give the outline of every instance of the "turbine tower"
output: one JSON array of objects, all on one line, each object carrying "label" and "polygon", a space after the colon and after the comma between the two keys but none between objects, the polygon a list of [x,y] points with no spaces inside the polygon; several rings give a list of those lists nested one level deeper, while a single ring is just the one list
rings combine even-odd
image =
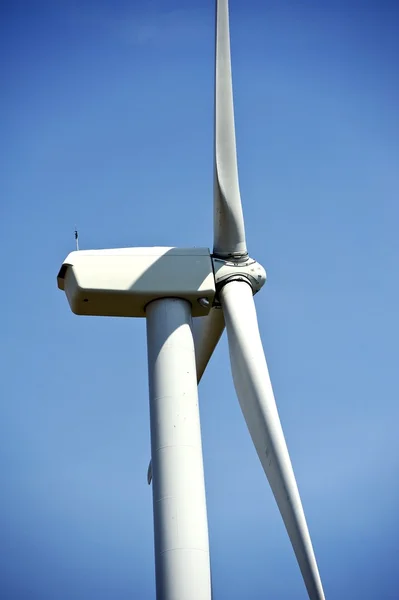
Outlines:
[{"label": "turbine tower", "polygon": [[74,251],[64,261],[58,275],[58,287],[65,291],[72,311],[80,315],[142,317],[146,319],[151,433],[151,461],[148,477],[152,479],[155,561],[157,600],[210,600],[212,596],[208,532],[197,385],[223,331],[227,330],[231,367],[235,388],[244,418],[286,527],[310,600],[323,600],[324,594],[304,513],[276,405],[260,336],[253,296],[265,284],[266,274],[262,266],[248,255],[237,168],[230,51],[228,0],[216,0],[215,122],[214,151],[214,241],[212,254],[208,248],[132,248]]}]

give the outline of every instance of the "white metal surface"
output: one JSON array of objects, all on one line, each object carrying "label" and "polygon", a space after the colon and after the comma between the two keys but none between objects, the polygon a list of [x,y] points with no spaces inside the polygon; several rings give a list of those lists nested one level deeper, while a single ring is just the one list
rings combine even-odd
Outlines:
[{"label": "white metal surface", "polygon": [[[76,251],[69,254],[62,266],[58,276],[58,286],[65,291],[72,310],[75,314],[86,315],[136,317],[145,317],[145,305],[157,298],[168,297],[184,298],[191,303],[192,316],[204,316],[209,312],[215,293],[215,284],[209,248],[176,248],[150,247],[148,248],[131,248]],[[205,298],[209,303],[201,301]]]},{"label": "white metal surface", "polygon": [[147,329],[150,401],[152,473],[157,600],[211,600],[210,562],[206,505],[194,346],[191,327],[191,310],[188,302],[176,299],[164,299],[151,302],[147,308]]},{"label": "white metal surface", "polygon": [[220,292],[220,298],[224,312],[234,384],[243,414],[253,441],[282,516],[293,547],[311,600],[324,600],[324,594],[303,509],[280,421],[276,405],[259,332],[257,318],[251,287],[246,282],[234,281],[225,285]]},{"label": "white metal surface", "polygon": [[228,0],[217,0],[216,7],[216,46],[215,69],[215,138],[214,193],[214,254],[226,258],[234,256],[239,257],[247,254],[244,222],[239,185],[237,163],[231,67]]},{"label": "white metal surface", "polygon": [[237,279],[240,277],[244,280],[249,281],[254,294],[258,292],[262,288],[266,281],[266,272],[263,266],[252,258],[248,257],[244,260],[237,262],[217,258],[213,258],[213,262],[216,284],[217,288],[219,285],[232,279]]},{"label": "white metal surface", "polygon": [[[223,333],[225,327],[223,313],[221,307],[217,308],[212,308],[207,316],[203,317],[194,318],[192,322],[192,329],[195,351],[197,382],[199,384],[208,363]],[[152,465],[150,460],[147,472],[147,481],[150,485],[152,481]]]}]

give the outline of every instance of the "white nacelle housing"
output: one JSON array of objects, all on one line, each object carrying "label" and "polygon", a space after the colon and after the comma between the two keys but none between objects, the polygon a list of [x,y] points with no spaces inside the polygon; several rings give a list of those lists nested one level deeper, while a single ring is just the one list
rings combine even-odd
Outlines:
[{"label": "white nacelle housing", "polygon": [[76,314],[83,315],[133,317],[145,317],[145,306],[154,299],[173,297],[185,299],[191,303],[193,316],[205,316],[211,308],[215,294],[215,281],[210,251],[206,248],[148,247],[150,248],[133,248],[75,251],[68,255],[61,268],[57,279],[59,289],[65,291],[72,311]]}]

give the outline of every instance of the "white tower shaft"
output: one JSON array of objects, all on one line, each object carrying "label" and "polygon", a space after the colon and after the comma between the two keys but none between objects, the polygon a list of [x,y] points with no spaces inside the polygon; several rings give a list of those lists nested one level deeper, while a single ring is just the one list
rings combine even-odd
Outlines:
[{"label": "white tower shaft", "polygon": [[146,310],[148,351],[151,437],[153,505],[155,541],[155,559],[157,600],[211,600],[210,558],[200,424],[195,356],[191,324],[191,306],[186,300],[170,299],[155,300],[149,304]]}]

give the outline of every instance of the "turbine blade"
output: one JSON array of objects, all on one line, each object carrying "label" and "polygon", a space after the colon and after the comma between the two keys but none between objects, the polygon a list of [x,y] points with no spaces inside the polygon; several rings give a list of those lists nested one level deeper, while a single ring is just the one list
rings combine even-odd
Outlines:
[{"label": "turbine blade", "polygon": [[242,411],[254,444],[280,511],[293,547],[309,596],[310,600],[324,600],[324,594],[304,513],[277,409],[259,332],[255,307],[250,286],[243,281],[233,281],[223,287],[220,294],[228,337],[231,365],[234,383]]},{"label": "turbine blade", "polygon": [[192,326],[195,350],[197,377],[198,384],[199,383],[207,365],[224,330],[224,319],[222,309],[212,308],[208,315],[204,317],[198,317],[193,319],[193,326]]},{"label": "turbine blade", "polygon": [[230,257],[239,258],[247,256],[247,252],[244,223],[239,185],[236,151],[231,65],[228,0],[216,0],[216,41],[215,64],[215,137],[214,190],[214,255],[226,258]]}]

